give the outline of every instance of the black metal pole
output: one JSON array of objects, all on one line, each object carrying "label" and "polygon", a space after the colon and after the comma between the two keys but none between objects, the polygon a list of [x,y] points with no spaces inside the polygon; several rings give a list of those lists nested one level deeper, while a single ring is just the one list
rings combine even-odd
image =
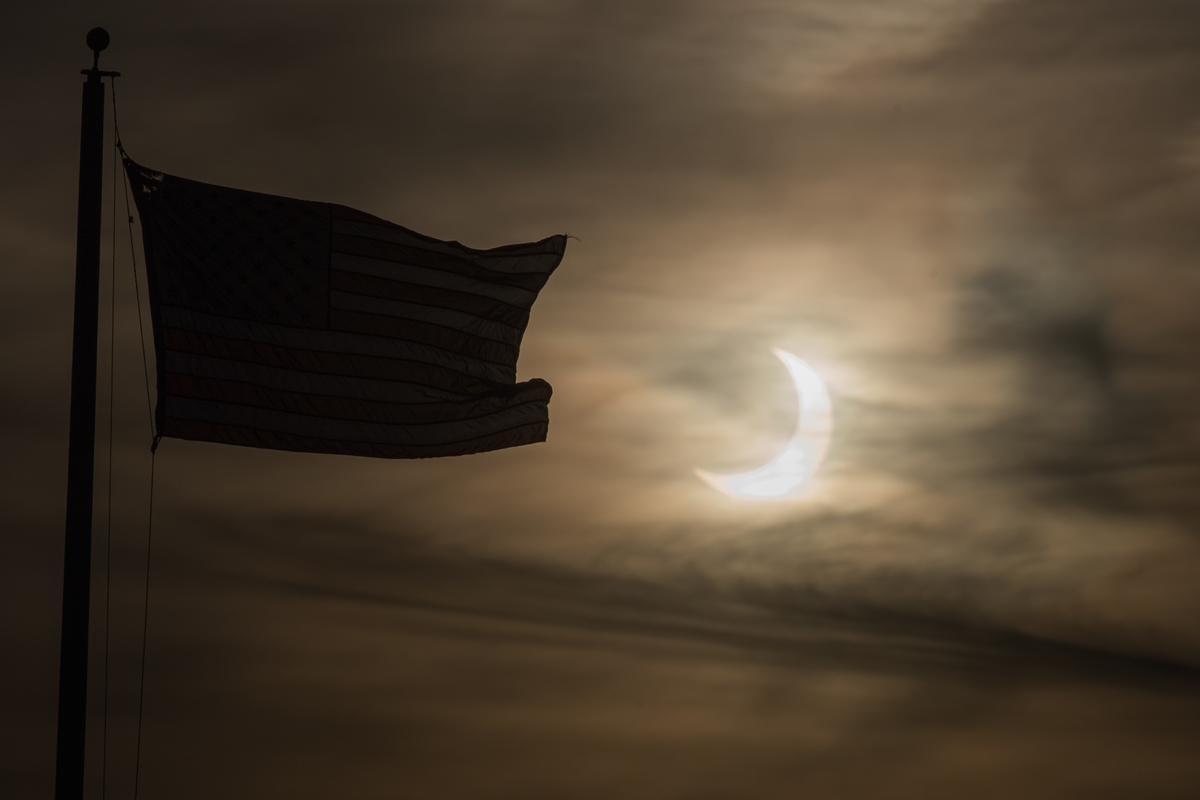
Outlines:
[{"label": "black metal pole", "polygon": [[108,45],[109,35],[100,27],[87,34],[87,43],[94,55],[92,68],[81,71],[87,77],[83,85],[78,206],[67,501],[64,561],[55,800],[83,800],[85,763],[85,730],[87,711],[88,648],[97,370],[101,193],[103,160],[104,88],[102,76],[114,74],[98,70],[99,53]]}]

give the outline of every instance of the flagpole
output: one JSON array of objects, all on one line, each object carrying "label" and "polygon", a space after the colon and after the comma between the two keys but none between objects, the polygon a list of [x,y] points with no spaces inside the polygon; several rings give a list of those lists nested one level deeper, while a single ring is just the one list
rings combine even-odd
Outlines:
[{"label": "flagpole", "polygon": [[93,53],[93,66],[80,72],[87,77],[83,85],[79,173],[67,502],[65,534],[55,793],[56,800],[82,800],[84,791],[85,741],[87,702],[89,602],[91,561],[97,370],[101,196],[103,157],[104,89],[102,78],[119,74],[98,69],[99,53],[109,45],[109,34],[100,27],[88,32],[86,42]]}]

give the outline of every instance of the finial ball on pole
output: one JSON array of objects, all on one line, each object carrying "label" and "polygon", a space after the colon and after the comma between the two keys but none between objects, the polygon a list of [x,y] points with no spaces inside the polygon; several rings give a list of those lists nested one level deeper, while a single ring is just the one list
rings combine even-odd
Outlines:
[{"label": "finial ball on pole", "polygon": [[110,35],[103,27],[95,27],[87,33],[86,41],[87,45],[93,52],[97,54],[108,47],[110,40]]}]

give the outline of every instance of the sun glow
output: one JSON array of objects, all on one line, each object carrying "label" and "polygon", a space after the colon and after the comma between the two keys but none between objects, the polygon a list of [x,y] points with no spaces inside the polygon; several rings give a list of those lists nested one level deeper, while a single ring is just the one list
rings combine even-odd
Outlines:
[{"label": "sun glow", "polygon": [[788,369],[798,396],[798,414],[795,432],[780,452],[770,461],[754,470],[740,473],[718,474],[696,468],[695,473],[707,483],[727,495],[744,499],[763,500],[784,499],[801,495],[811,482],[826,455],[832,434],[832,403],[824,381],[806,362],[789,352],[776,348],[772,351]]}]

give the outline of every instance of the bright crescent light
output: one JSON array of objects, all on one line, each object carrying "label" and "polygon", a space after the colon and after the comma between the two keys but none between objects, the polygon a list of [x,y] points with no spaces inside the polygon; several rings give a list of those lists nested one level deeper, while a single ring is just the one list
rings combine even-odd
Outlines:
[{"label": "bright crescent light", "polygon": [[717,474],[696,468],[695,473],[711,486],[730,496],[751,499],[777,499],[797,494],[811,481],[827,452],[832,432],[832,413],[830,396],[823,380],[807,363],[793,354],[774,347],[773,352],[788,369],[798,396],[798,414],[795,432],[782,450],[772,460],[752,471],[728,474]]}]

